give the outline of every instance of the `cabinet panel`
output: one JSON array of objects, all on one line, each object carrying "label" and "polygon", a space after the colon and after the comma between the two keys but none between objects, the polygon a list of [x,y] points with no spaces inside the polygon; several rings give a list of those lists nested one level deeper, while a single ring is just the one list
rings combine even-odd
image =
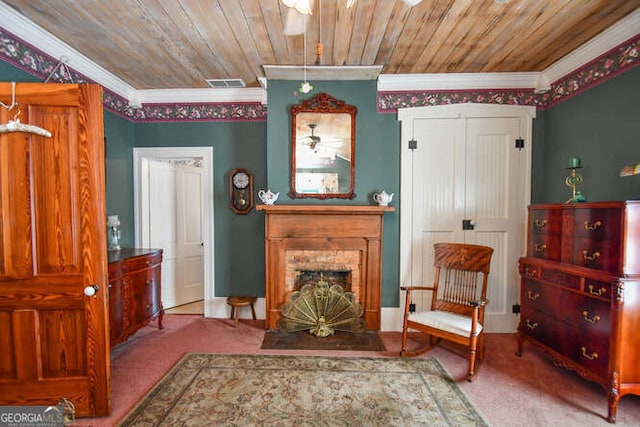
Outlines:
[{"label": "cabinet panel", "polygon": [[108,293],[109,303],[109,311],[110,341],[112,344],[118,341],[118,337],[122,335],[124,327],[123,323],[124,315],[123,310],[122,291],[123,285],[120,278],[114,280],[110,280]]}]

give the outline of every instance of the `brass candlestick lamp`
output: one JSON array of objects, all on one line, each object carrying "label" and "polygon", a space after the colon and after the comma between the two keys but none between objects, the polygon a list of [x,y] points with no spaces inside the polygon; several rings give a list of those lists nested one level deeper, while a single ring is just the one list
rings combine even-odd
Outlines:
[{"label": "brass candlestick lamp", "polygon": [[564,203],[572,203],[585,202],[586,200],[585,196],[581,192],[577,190],[578,185],[582,184],[583,179],[581,175],[577,173],[577,169],[582,168],[581,163],[581,159],[577,157],[573,157],[569,159],[569,167],[566,169],[570,169],[571,171],[570,175],[566,178],[565,182],[572,190],[572,197]]}]

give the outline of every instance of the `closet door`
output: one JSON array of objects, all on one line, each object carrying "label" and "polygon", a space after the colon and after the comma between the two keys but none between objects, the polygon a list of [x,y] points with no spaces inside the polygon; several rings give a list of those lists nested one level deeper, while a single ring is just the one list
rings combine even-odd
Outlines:
[{"label": "closet door", "polygon": [[[487,329],[494,332],[514,332],[518,318],[511,313],[511,306],[518,301],[517,259],[524,251],[524,225],[529,194],[529,152],[515,148],[515,140],[527,132],[523,117],[489,106],[467,106],[428,107],[411,115],[408,109],[401,114],[403,138],[401,205],[401,259],[406,268],[401,271],[401,284],[430,285],[433,279],[433,244],[437,242],[454,242],[480,244],[494,248],[489,283],[488,297],[490,304],[487,308],[485,321]],[[426,309],[430,304],[430,296],[426,294],[423,300],[413,302]],[[416,140],[415,148],[409,148],[408,140]]]},{"label": "closet door", "polygon": [[[0,405],[55,405],[63,397],[74,403],[77,416],[101,416],[110,414],[109,357],[107,310],[107,274],[102,89],[96,85],[16,83],[16,100],[19,104],[21,122],[39,126],[52,132],[52,138],[26,133],[0,133],[0,350]],[[0,83],[0,99],[5,103],[12,98],[12,83]],[[15,114],[0,108],[0,122],[5,123]],[[94,296],[85,296],[84,289],[96,284],[97,290]]]}]

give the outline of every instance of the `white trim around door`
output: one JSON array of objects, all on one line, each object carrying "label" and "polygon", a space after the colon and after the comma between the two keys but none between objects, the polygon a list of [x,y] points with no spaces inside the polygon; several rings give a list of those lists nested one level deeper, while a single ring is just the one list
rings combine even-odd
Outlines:
[{"label": "white trim around door", "polygon": [[213,147],[139,147],[133,149],[134,201],[135,247],[145,246],[144,229],[144,216],[148,209],[145,210],[145,199],[148,203],[148,196],[143,188],[145,180],[144,173],[144,159],[166,160],[187,159],[202,159],[204,171],[203,186],[202,214],[204,219],[203,223],[204,269],[204,297],[205,317],[212,317],[211,307],[220,305],[219,301],[215,301],[214,246],[214,211],[213,174]]}]

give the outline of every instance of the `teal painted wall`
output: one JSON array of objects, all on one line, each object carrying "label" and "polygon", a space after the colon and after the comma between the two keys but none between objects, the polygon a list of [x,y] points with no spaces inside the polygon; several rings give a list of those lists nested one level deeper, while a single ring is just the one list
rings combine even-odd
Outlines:
[{"label": "teal painted wall", "polygon": [[[392,205],[396,207],[396,212],[384,214],[382,290],[382,306],[387,307],[399,307],[399,185],[400,149],[399,142],[400,128],[396,114],[382,114],[377,112],[377,81],[311,81],[314,89],[310,94],[301,94],[297,91],[301,81],[284,81],[276,80],[268,82],[267,157],[267,180],[270,190],[280,193],[278,203],[295,204],[372,204],[372,193],[384,190],[395,194]],[[337,99],[357,107],[356,123],[355,162],[355,198],[351,200],[347,199],[291,199],[287,194],[290,188],[291,144],[291,124],[290,107],[304,100],[309,99],[321,92],[327,93]]]},{"label": "teal painted wall", "polygon": [[0,80],[4,81],[29,82],[37,82],[41,81],[41,80],[22,70],[4,61],[0,60]]},{"label": "teal painted wall", "polygon": [[136,124],[108,111],[104,111],[104,120],[105,151],[106,163],[106,197],[107,215],[118,215],[121,225],[121,239],[120,243],[122,247],[134,247],[134,216],[133,207],[134,203],[133,190],[133,175],[132,146],[135,139],[135,130]]},{"label": "teal painted wall", "polygon": [[[229,207],[228,175],[235,167],[244,167],[253,172],[256,191],[266,185],[266,122],[144,123],[135,124],[134,147],[194,147],[209,146],[213,147],[214,229],[214,263],[216,296],[242,295],[263,297],[265,293],[264,256],[264,216],[254,209],[249,214],[243,215],[234,214]],[[129,169],[133,168],[131,151],[128,155]],[[122,186],[132,191],[133,184]]]},{"label": "teal painted wall", "polygon": [[[540,192],[536,194],[536,201],[548,203],[555,202],[564,202],[571,197],[570,189],[565,184],[565,179],[569,172],[566,168],[570,157],[576,156],[581,158],[583,167],[579,172],[584,179],[580,189],[590,201],[640,199],[640,175],[628,177],[619,177],[622,166],[640,164],[640,66],[635,68],[564,101],[546,111],[546,121],[542,155],[534,164],[536,171],[536,186],[540,188]],[[545,177],[544,181],[540,180],[541,175]]]}]

